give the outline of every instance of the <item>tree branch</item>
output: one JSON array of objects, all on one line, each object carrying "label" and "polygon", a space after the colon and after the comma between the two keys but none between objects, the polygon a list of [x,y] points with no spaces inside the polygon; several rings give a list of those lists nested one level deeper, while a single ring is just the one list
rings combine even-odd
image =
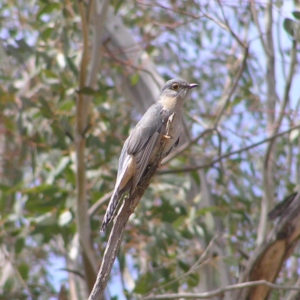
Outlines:
[{"label": "tree branch", "polygon": [[259,37],[261,42],[262,47],[264,50],[265,54],[267,54],[267,50],[265,42],[263,37],[263,33],[260,26],[257,15],[257,12],[255,6],[255,0],[251,0],[250,3],[250,8],[253,19],[259,33]]},{"label": "tree branch", "polygon": [[[263,244],[255,249],[247,263],[244,270],[239,277],[239,282],[248,281],[265,280],[269,282],[274,282],[287,258],[290,256],[300,237],[300,221],[299,217],[300,209],[300,193],[295,194],[293,199],[280,213],[278,222],[265,240]],[[234,300],[241,300],[245,299],[250,300],[266,300],[270,292],[271,285],[255,287],[241,291],[236,291],[232,298]],[[296,286],[292,288],[285,288],[292,290],[292,289],[296,290]]]},{"label": "tree branch", "polygon": [[[76,175],[77,197],[76,215],[78,232],[83,252],[83,264],[85,271],[88,289],[91,290],[97,274],[97,261],[91,239],[91,232],[90,221],[88,213],[88,205],[86,197],[87,192],[86,179],[85,157],[86,133],[88,126],[88,119],[91,97],[86,96],[78,92],[76,107],[76,134],[75,138],[76,150]],[[93,11],[94,21],[94,41],[92,51],[92,63],[88,74],[87,70],[89,63],[89,24],[88,15],[85,9],[84,2],[79,0],[78,7],[81,19],[83,42],[83,50],[80,68],[79,89],[83,89],[86,85],[92,87],[97,82],[97,73],[99,66],[99,60],[101,56],[99,50],[101,43],[105,18],[108,8],[109,0],[103,1],[102,10],[99,19],[98,8],[98,1],[90,3],[89,11],[92,11],[91,6],[96,7]]]},{"label": "tree branch", "polygon": [[[267,104],[268,110],[268,124],[271,136],[275,136],[278,132],[285,114],[285,110],[289,101],[289,95],[297,61],[297,43],[294,39],[291,51],[291,55],[290,66],[287,81],[286,81],[284,93],[279,113],[277,120],[274,119],[275,107],[277,97],[275,83],[275,64],[274,49],[272,33],[272,24],[269,23],[268,32],[268,37],[267,41],[268,51],[267,82],[268,90],[268,100]],[[264,194],[262,199],[260,220],[258,229],[257,244],[261,244],[265,237],[267,229],[267,215],[269,208],[273,201],[273,176],[274,172],[271,164],[272,160],[272,154],[273,156],[275,139],[272,139],[267,147],[264,159],[263,179],[264,185]],[[270,1],[268,8],[269,22],[272,23],[272,10],[271,6],[272,1]]]},{"label": "tree branch", "polygon": [[252,287],[262,285],[264,285],[271,288],[271,289],[288,290],[295,290],[300,291],[300,287],[296,286],[284,286],[271,283],[265,280],[260,280],[258,281],[249,282],[238,284],[232,285],[221,288],[214,291],[202,293],[187,293],[169,294],[150,296],[142,298],[144,300],[168,299],[176,299],[180,298],[185,299],[206,299],[211,298],[215,296],[223,295],[226,292],[234,290]]},{"label": "tree branch", "polygon": [[[88,111],[89,103],[85,101],[84,95],[79,93],[78,96],[76,106],[76,136],[75,140],[76,146],[76,175],[77,197],[77,208],[76,210],[77,226],[80,239],[85,254],[84,265],[85,270],[92,268],[92,272],[96,274],[96,260],[91,241],[91,230],[88,216],[87,214],[88,206],[86,198],[86,178],[85,159],[84,155],[85,149],[85,132],[87,127]],[[85,86],[88,61],[88,26],[85,14],[84,4],[83,1],[78,1],[78,6],[81,18],[83,39],[83,50],[80,70],[79,89],[81,89]]]},{"label": "tree branch", "polygon": [[233,37],[242,48],[248,48],[248,46],[240,40],[240,39],[232,29],[229,23],[223,8],[222,4],[220,0],[217,1],[221,10],[222,15],[224,20],[227,27],[227,29]]},{"label": "tree branch", "polygon": [[196,143],[206,134],[215,131],[218,125],[220,120],[224,113],[229,102],[237,87],[239,81],[241,77],[246,66],[247,56],[248,58],[249,47],[245,46],[244,54],[242,60],[241,65],[237,73],[234,81],[229,91],[225,96],[220,99],[220,102],[224,104],[223,105],[217,114],[217,115],[212,126],[206,130],[190,141],[188,141],[179,147],[169,155],[163,160],[162,164],[166,164],[167,163],[180,154],[184,151],[191,147],[192,145]]},{"label": "tree branch", "polygon": [[274,139],[278,137],[286,134],[298,128],[300,128],[300,124],[296,126],[292,127],[287,130],[280,133],[275,134],[275,135],[268,138],[264,139],[259,142],[253,144],[225,154],[218,157],[210,162],[204,164],[192,166],[189,166],[178,169],[167,170],[159,171],[158,174],[169,174],[173,173],[190,172],[196,170],[213,166],[216,163],[220,161],[225,158],[229,157],[233,155],[238,154],[261,145]]},{"label": "tree branch", "polygon": [[92,217],[103,204],[110,199],[113,193],[113,191],[111,191],[107,193],[91,206],[88,211],[89,217]]},{"label": "tree branch", "polygon": [[215,243],[215,241],[217,238],[217,236],[214,236],[208,245],[205,250],[200,257],[187,272],[178,277],[173,280],[162,285],[157,288],[154,289],[150,292],[152,293],[156,292],[158,289],[162,289],[175,283],[191,274],[198,270],[200,266],[204,263],[205,260],[207,260],[210,252]]}]

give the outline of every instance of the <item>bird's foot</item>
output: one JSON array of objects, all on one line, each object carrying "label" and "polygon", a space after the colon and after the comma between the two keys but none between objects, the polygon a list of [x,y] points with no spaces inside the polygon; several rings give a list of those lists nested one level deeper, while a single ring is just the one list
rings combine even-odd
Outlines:
[{"label": "bird's foot", "polygon": [[166,134],[162,136],[163,138],[168,139],[172,139],[173,137],[169,135]]}]

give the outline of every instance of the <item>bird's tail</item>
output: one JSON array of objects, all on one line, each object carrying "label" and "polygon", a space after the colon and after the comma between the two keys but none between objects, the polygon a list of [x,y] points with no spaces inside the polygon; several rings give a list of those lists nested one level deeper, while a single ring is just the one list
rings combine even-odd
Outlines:
[{"label": "bird's tail", "polygon": [[103,223],[102,223],[100,231],[103,232],[104,232],[107,226],[113,217],[120,199],[120,198],[119,194],[117,190],[115,190],[111,198],[107,209],[104,218]]}]

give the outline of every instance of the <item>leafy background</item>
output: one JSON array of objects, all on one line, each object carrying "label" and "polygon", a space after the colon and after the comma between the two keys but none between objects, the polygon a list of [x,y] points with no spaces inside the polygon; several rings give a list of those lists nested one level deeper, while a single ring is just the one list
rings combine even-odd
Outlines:
[{"label": "leafy background", "polygon": [[[102,2],[48,1],[22,1],[4,0],[0,6],[0,202],[0,299],[86,299],[95,276],[86,259],[94,261],[94,268],[98,268],[107,242],[108,232],[100,234],[99,229],[116,176],[118,158],[122,145],[135,123],[157,97],[163,82],[176,76],[200,84],[185,105],[185,131],[181,146],[185,146],[184,151],[175,154],[162,166],[127,226],[126,233],[108,286],[107,299],[137,298],[150,292],[168,293],[205,291],[235,283],[245,262],[273,225],[266,221],[268,210],[299,187],[299,97],[299,1],[293,1],[134,1],[110,1],[102,32],[97,28]],[[299,270],[299,249],[298,245],[279,274],[278,282],[291,285],[297,282]],[[78,185],[84,187],[87,224],[79,221],[82,208],[78,206]],[[84,81],[93,67],[92,51],[98,53],[97,67],[90,86]],[[290,291],[272,291],[271,299],[287,299]],[[116,19],[133,40],[117,35]],[[86,180],[80,181],[77,159],[84,163]],[[84,141],[84,157],[78,156],[79,142]],[[284,131],[288,132],[272,142],[267,138]],[[89,243],[95,260],[85,252]],[[88,232],[87,241],[79,242],[83,232]],[[210,255],[202,255],[209,244]],[[99,34],[100,46],[93,43]],[[81,119],[80,112],[86,113],[86,118]],[[79,130],[81,120],[86,125]]]}]

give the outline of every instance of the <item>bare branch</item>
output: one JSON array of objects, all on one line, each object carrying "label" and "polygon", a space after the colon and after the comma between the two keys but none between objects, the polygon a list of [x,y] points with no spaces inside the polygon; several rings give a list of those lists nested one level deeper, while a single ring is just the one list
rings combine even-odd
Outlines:
[{"label": "bare branch", "polygon": [[185,299],[206,299],[211,298],[215,296],[223,295],[226,292],[234,290],[252,287],[256,286],[263,285],[270,287],[271,289],[286,290],[295,290],[300,291],[300,287],[296,286],[284,286],[271,283],[265,280],[258,280],[260,281],[255,281],[238,284],[227,286],[216,290],[211,292],[201,293],[187,293],[169,294],[150,296],[142,298],[143,300],[166,299],[176,299],[180,298]]},{"label": "bare branch", "polygon": [[251,0],[250,3],[250,7],[252,16],[255,24],[259,33],[259,37],[263,48],[266,54],[267,54],[267,50],[263,36],[263,32],[262,31],[259,23],[256,9],[255,4],[255,0]]},{"label": "bare branch", "polygon": [[101,51],[103,36],[105,28],[105,24],[106,18],[108,12],[110,0],[106,0],[102,1],[102,6],[99,5],[99,0],[95,0],[94,7],[95,11],[94,16],[94,28],[92,53],[91,58],[90,69],[89,73],[87,77],[86,86],[94,87],[97,81],[97,75],[99,68],[100,62],[103,56],[103,51]]},{"label": "bare branch", "polygon": [[159,171],[158,174],[167,174],[184,172],[188,172],[200,169],[209,167],[220,161],[225,158],[229,157],[233,155],[241,153],[261,145],[272,140],[273,139],[291,132],[291,131],[295,129],[300,128],[300,124],[296,126],[292,127],[287,130],[277,134],[271,137],[264,139],[259,142],[253,144],[225,154],[218,157],[210,162],[204,164],[186,167],[180,169],[176,169]]},{"label": "bare branch", "polygon": [[[266,102],[267,116],[267,131],[270,136],[274,136],[278,132],[274,130],[276,126],[275,121],[275,109],[278,98],[276,91],[276,80],[275,57],[274,45],[272,28],[273,24],[273,19],[272,0],[269,0],[266,9],[266,36],[265,41],[261,38],[262,45],[265,49],[266,61],[266,74],[267,96]],[[270,207],[274,201],[274,167],[271,162],[275,156],[274,140],[271,140],[267,147],[264,159],[263,178],[263,194],[261,204],[261,209],[256,242],[259,246],[263,242],[266,236],[268,223],[267,220],[267,215]]]},{"label": "bare branch", "polygon": [[102,205],[110,199],[112,195],[113,191],[111,191],[107,193],[91,206],[88,211],[89,216],[92,217]]},{"label": "bare branch", "polygon": [[13,259],[12,260],[9,252],[8,254],[8,252],[4,246],[3,246],[0,248],[7,262],[9,262],[13,268],[15,272],[17,278],[21,285],[31,298],[33,299],[33,295],[30,288],[29,287],[26,282],[23,278],[18,268]]},{"label": "bare branch", "polygon": [[[89,259],[89,266],[91,266],[94,274],[96,274],[96,258],[92,247],[91,238],[91,230],[88,215],[87,216],[88,205],[86,199],[86,182],[85,159],[84,155],[85,145],[85,139],[84,134],[87,127],[87,116],[89,103],[85,101],[85,98],[83,94],[78,94],[78,97],[76,107],[76,135],[75,139],[76,147],[76,175],[77,197],[77,210],[76,208],[77,225],[81,243],[87,258]],[[83,39],[83,50],[80,70],[79,89],[83,88],[85,86],[88,60],[88,28],[83,1],[79,1],[78,6],[81,18]]]},{"label": "bare branch", "polygon": [[246,65],[247,57],[248,57],[249,47],[244,45],[244,49],[245,47],[243,58],[239,69],[237,73],[234,81],[231,88],[228,93],[224,98],[220,100],[222,104],[223,101],[224,103],[224,104],[220,111],[219,111],[217,116],[214,122],[213,128],[216,128],[228,105],[232,96],[234,93],[238,85],[238,83],[245,69]]},{"label": "bare branch", "polygon": [[200,266],[204,263],[204,261],[208,259],[209,254],[212,248],[215,243],[215,240],[219,237],[215,236],[214,236],[208,245],[205,250],[200,257],[188,271],[182,275],[167,283],[162,285],[157,288],[154,289],[150,292],[152,293],[156,292],[159,289],[161,289],[171,285],[186,277],[192,273],[193,273],[198,270]]},{"label": "bare branch", "polygon": [[223,29],[227,30],[225,31],[230,31],[227,26],[227,25],[223,23],[217,19],[215,18],[211,15],[207,13],[201,12],[203,13],[203,17],[204,16],[208,19],[209,19],[215,23],[216,24]]},{"label": "bare branch", "polygon": [[[91,234],[90,221],[88,213],[88,205],[86,197],[87,192],[86,179],[85,156],[85,150],[86,140],[85,136],[88,126],[88,117],[91,99],[79,92],[76,107],[76,134],[75,138],[76,148],[76,175],[77,197],[76,217],[79,236],[83,251],[83,261],[88,287],[91,290],[97,273],[97,261],[91,239]],[[83,40],[83,50],[80,68],[79,89],[81,89],[87,85],[91,87],[96,83],[100,57],[101,57],[99,50],[104,29],[103,28],[107,11],[108,10],[109,0],[103,1],[102,10],[99,17],[97,3],[91,2],[87,13],[83,1],[78,1],[78,7],[81,19]],[[94,23],[94,42],[92,50],[92,64],[88,74],[89,56],[89,16],[93,6],[97,9],[93,9]]]},{"label": "bare branch", "polygon": [[[275,109],[275,103],[277,98],[275,84],[275,73],[274,50],[270,45],[269,53],[270,51],[272,56],[268,58],[268,71],[267,75],[268,89],[268,124],[271,130],[271,135],[274,136],[277,134],[279,129],[281,125],[285,114],[285,110],[288,104],[289,100],[289,95],[295,70],[297,63],[297,43],[294,39],[291,51],[291,57],[289,71],[287,81],[286,81],[284,93],[279,113],[278,119],[274,120],[273,114]],[[273,174],[273,169],[271,163],[272,159],[271,159],[274,148],[275,139],[272,139],[269,144],[266,151],[264,159],[263,179],[264,181],[264,195],[262,199],[260,223],[259,224],[257,242],[258,244],[262,243],[266,234],[267,226],[267,214],[269,210],[269,207],[272,202],[273,196],[273,182],[272,178]],[[271,39],[267,44],[269,45],[273,40]],[[269,12],[270,16],[273,13]],[[269,33],[271,35],[271,28]],[[271,18],[270,22],[273,20]],[[272,109],[273,113],[271,115]]]},{"label": "bare branch", "polygon": [[248,47],[245,43],[240,40],[240,39],[232,29],[229,23],[225,13],[222,5],[220,0],[218,0],[218,3],[222,13],[223,18],[227,27],[227,29],[233,37],[242,48],[248,48]]}]

